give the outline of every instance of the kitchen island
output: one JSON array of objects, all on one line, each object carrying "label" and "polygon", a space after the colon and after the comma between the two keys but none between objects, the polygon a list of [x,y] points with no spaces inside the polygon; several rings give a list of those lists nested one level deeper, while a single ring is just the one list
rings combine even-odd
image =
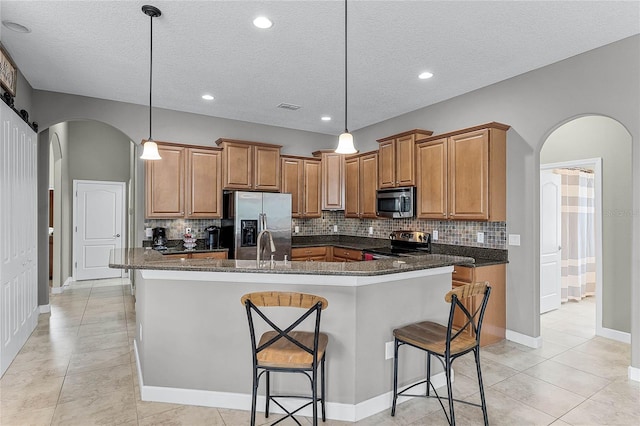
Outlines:
[{"label": "kitchen island", "polygon": [[[393,361],[386,358],[385,343],[393,341],[392,329],[421,319],[446,323],[449,307],[443,297],[451,288],[453,265],[473,263],[473,259],[459,256],[431,255],[364,262],[268,262],[259,268],[255,260],[167,259],[152,250],[133,249],[112,252],[110,267],[135,269],[136,301],[136,350],[142,399],[147,400],[249,410],[251,389],[251,351],[246,313],[239,300],[243,294],[256,291],[295,291],[316,294],[327,299],[330,305],[322,314],[321,330],[329,335],[327,355],[327,418],[354,422],[390,407]],[[418,381],[425,373],[424,356],[416,351],[404,351],[400,380],[402,385]],[[283,377],[271,378],[274,391],[307,392],[308,384],[302,376]],[[444,383],[440,367],[434,364],[432,370],[436,383]],[[258,410],[264,409],[263,399],[259,399]]]}]

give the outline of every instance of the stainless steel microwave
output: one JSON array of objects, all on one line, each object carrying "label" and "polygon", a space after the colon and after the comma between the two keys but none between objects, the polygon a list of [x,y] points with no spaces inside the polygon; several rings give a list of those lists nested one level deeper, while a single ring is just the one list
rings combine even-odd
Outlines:
[{"label": "stainless steel microwave", "polygon": [[415,187],[400,187],[398,188],[381,189],[377,191],[376,210],[377,215],[381,217],[396,218],[409,218],[414,216],[415,208]]}]

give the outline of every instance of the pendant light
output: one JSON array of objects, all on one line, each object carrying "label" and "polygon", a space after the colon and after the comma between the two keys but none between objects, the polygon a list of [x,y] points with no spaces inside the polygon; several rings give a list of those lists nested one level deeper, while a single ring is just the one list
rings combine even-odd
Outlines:
[{"label": "pendant light", "polygon": [[341,154],[353,154],[357,152],[354,146],[353,139],[353,135],[348,131],[347,122],[347,109],[348,105],[347,100],[348,100],[347,93],[347,49],[347,0],[345,0],[345,69],[345,129],[344,133],[340,134],[338,142],[338,146],[335,151],[336,153]]},{"label": "pendant light", "polygon": [[157,145],[152,138],[152,78],[153,50],[153,18],[161,16],[161,11],[156,7],[149,5],[143,5],[142,8],[143,13],[150,17],[150,60],[149,83],[149,138],[144,143],[143,148],[143,152],[140,158],[144,160],[160,160],[161,158],[159,154]]}]

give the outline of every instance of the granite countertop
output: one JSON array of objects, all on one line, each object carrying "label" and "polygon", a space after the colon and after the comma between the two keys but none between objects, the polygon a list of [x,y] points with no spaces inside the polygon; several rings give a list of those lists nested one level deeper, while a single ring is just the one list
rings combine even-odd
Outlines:
[{"label": "granite countertop", "polygon": [[436,268],[455,265],[468,265],[474,263],[474,259],[469,257],[438,254],[430,254],[412,257],[406,257],[373,261],[353,262],[333,262],[277,261],[272,269],[267,261],[265,267],[257,268],[256,260],[188,259],[184,258],[178,259],[165,257],[156,251],[149,248],[126,249],[112,250],[109,263],[110,268],[131,269],[220,272],[230,272],[284,274],[331,275],[352,276],[370,276],[390,274]]}]

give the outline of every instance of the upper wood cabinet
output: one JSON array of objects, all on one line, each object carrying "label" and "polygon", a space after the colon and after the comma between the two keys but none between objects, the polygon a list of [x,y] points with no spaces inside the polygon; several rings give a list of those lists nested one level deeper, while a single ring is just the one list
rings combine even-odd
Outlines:
[{"label": "upper wood cabinet", "polygon": [[321,163],[320,159],[290,156],[281,156],[281,171],[282,177],[281,188],[281,192],[286,193],[291,193],[292,197],[292,217],[305,218],[321,217],[320,194],[321,185],[320,180]]},{"label": "upper wood cabinet", "polygon": [[345,217],[368,218],[376,218],[376,196],[378,177],[378,152],[375,151],[345,158]]},{"label": "upper wood cabinet", "polygon": [[145,163],[145,217],[150,218],[220,218],[222,213],[221,182],[221,149],[197,147],[158,142],[158,150],[162,160],[149,161]]},{"label": "upper wood cabinet", "polygon": [[322,150],[313,152],[313,156],[321,158],[321,210],[344,210],[345,176],[345,170],[344,155],[335,153],[333,150]]},{"label": "upper wood cabinet", "polygon": [[281,146],[256,142],[226,139],[220,138],[215,143],[223,149],[222,162],[223,189],[266,191],[280,191],[280,152]]},{"label": "upper wood cabinet", "polygon": [[483,125],[432,137],[418,144],[416,148],[417,166],[417,217],[423,219],[482,220],[499,221],[506,221],[506,131],[510,127],[499,123],[490,123]]},{"label": "upper wood cabinet", "polygon": [[417,129],[380,139],[378,139],[379,146],[378,173],[379,179],[378,184],[379,188],[388,188],[410,186],[416,186],[415,169],[415,143],[427,137],[431,136],[433,132],[426,130]]}]

